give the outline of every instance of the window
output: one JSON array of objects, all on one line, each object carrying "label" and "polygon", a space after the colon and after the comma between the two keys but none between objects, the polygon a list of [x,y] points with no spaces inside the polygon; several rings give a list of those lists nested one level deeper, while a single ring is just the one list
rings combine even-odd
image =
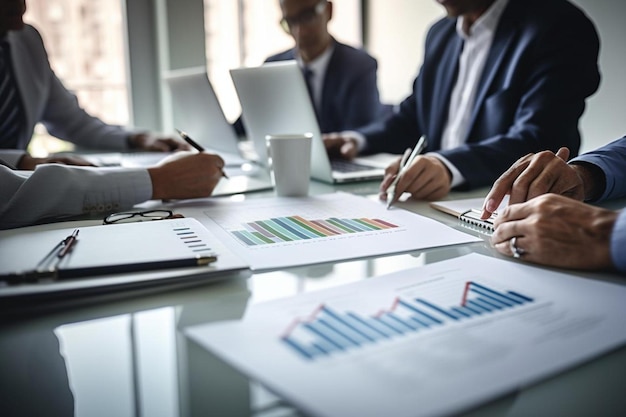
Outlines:
[{"label": "window", "polygon": [[[34,25],[40,32],[46,46],[52,68],[68,89],[76,94],[81,105],[89,113],[100,118],[108,123],[126,125],[129,121],[129,111],[128,88],[126,73],[122,2],[107,0],[28,0],[25,21]],[[72,149],[72,145],[49,136],[43,126],[37,126],[29,151],[34,155],[41,156],[49,153]]]}]

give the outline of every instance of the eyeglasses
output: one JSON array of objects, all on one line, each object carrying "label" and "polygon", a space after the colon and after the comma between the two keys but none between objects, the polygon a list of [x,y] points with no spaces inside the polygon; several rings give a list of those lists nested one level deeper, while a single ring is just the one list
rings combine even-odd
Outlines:
[{"label": "eyeglasses", "polygon": [[116,224],[134,222],[148,221],[157,220],[161,220],[173,217],[173,212],[170,210],[148,210],[150,211],[129,212],[125,212],[115,213],[111,214],[104,219],[103,224]]},{"label": "eyeglasses", "polygon": [[285,32],[290,33],[292,28],[296,26],[303,25],[310,25],[322,14],[325,9],[328,0],[321,0],[317,5],[311,8],[301,11],[297,16],[289,17],[283,17],[280,22],[281,26]]}]

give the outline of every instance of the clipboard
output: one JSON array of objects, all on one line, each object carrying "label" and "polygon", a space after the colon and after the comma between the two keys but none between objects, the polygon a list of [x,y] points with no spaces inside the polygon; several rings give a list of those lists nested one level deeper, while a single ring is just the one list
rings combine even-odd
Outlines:
[{"label": "clipboard", "polygon": [[195,218],[178,218],[165,220],[109,225],[81,227],[77,240],[72,249],[57,265],[57,274],[53,276],[28,275],[55,245],[71,233],[75,228],[39,231],[35,228],[9,230],[0,232],[0,299],[26,295],[68,292],[80,292],[84,290],[100,291],[113,288],[146,286],[158,283],[171,283],[187,281],[193,277],[206,279],[239,271],[249,271],[247,263],[230,251]]}]

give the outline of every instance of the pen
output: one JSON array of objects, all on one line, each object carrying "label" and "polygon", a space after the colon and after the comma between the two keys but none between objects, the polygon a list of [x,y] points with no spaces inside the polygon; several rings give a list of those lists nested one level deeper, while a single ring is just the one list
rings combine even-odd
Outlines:
[{"label": "pen", "polygon": [[[190,145],[194,148],[200,152],[204,152],[205,151],[204,147],[203,147],[194,140],[185,132],[178,129],[175,129],[181,137],[184,140]],[[228,179],[228,177],[222,168],[220,168],[223,177]]]},{"label": "pen", "polygon": [[64,241],[64,245],[60,251],[59,252],[57,256],[60,259],[64,257],[70,250],[71,248],[75,243],[77,239],[77,237],[79,233],[79,229],[75,229],[71,235],[67,237]]},{"label": "pen", "polygon": [[398,182],[400,177],[412,163],[417,156],[427,147],[425,135],[422,135],[413,149],[413,150],[408,158],[405,157],[407,153],[405,152],[401,161],[399,171],[396,177],[391,184],[387,190],[387,209],[389,209],[396,197],[396,186]]},{"label": "pen", "polygon": [[[75,229],[72,234],[68,236],[55,245],[50,252],[49,252],[39,261],[34,270],[16,274],[13,278],[17,283],[18,281],[26,282],[44,278],[56,278],[58,266],[64,256],[65,257],[77,240],[79,229]],[[51,261],[56,257],[56,262]]]}]

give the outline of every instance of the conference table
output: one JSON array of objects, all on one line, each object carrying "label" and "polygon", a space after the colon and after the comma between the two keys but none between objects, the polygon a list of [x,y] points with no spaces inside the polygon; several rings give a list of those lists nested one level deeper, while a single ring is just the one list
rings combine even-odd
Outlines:
[{"label": "conference table", "polygon": [[[301,412],[257,382],[249,379],[188,338],[183,331],[189,326],[223,320],[239,320],[255,304],[360,281],[376,276],[475,253],[516,262],[497,253],[490,245],[488,236],[465,227],[454,217],[432,209],[426,202],[408,201],[397,204],[400,208],[415,212],[481,238],[479,242],[391,255],[257,273],[236,273],[218,280],[197,280],[182,286],[160,286],[79,296],[69,295],[48,300],[23,300],[17,305],[0,305],[0,416],[60,415],[95,416],[297,416]],[[465,413],[469,416],[592,415],[626,415],[626,346],[559,374],[524,387]],[[334,186],[312,181],[310,193],[317,194],[344,191],[374,199],[378,189],[378,181]],[[567,271],[575,275],[624,285],[626,281],[618,275]],[[100,223],[95,218],[76,221],[36,226],[34,230]],[[485,196],[487,189],[468,192],[452,192],[447,200]],[[241,200],[273,196],[272,190],[222,198]]]}]

